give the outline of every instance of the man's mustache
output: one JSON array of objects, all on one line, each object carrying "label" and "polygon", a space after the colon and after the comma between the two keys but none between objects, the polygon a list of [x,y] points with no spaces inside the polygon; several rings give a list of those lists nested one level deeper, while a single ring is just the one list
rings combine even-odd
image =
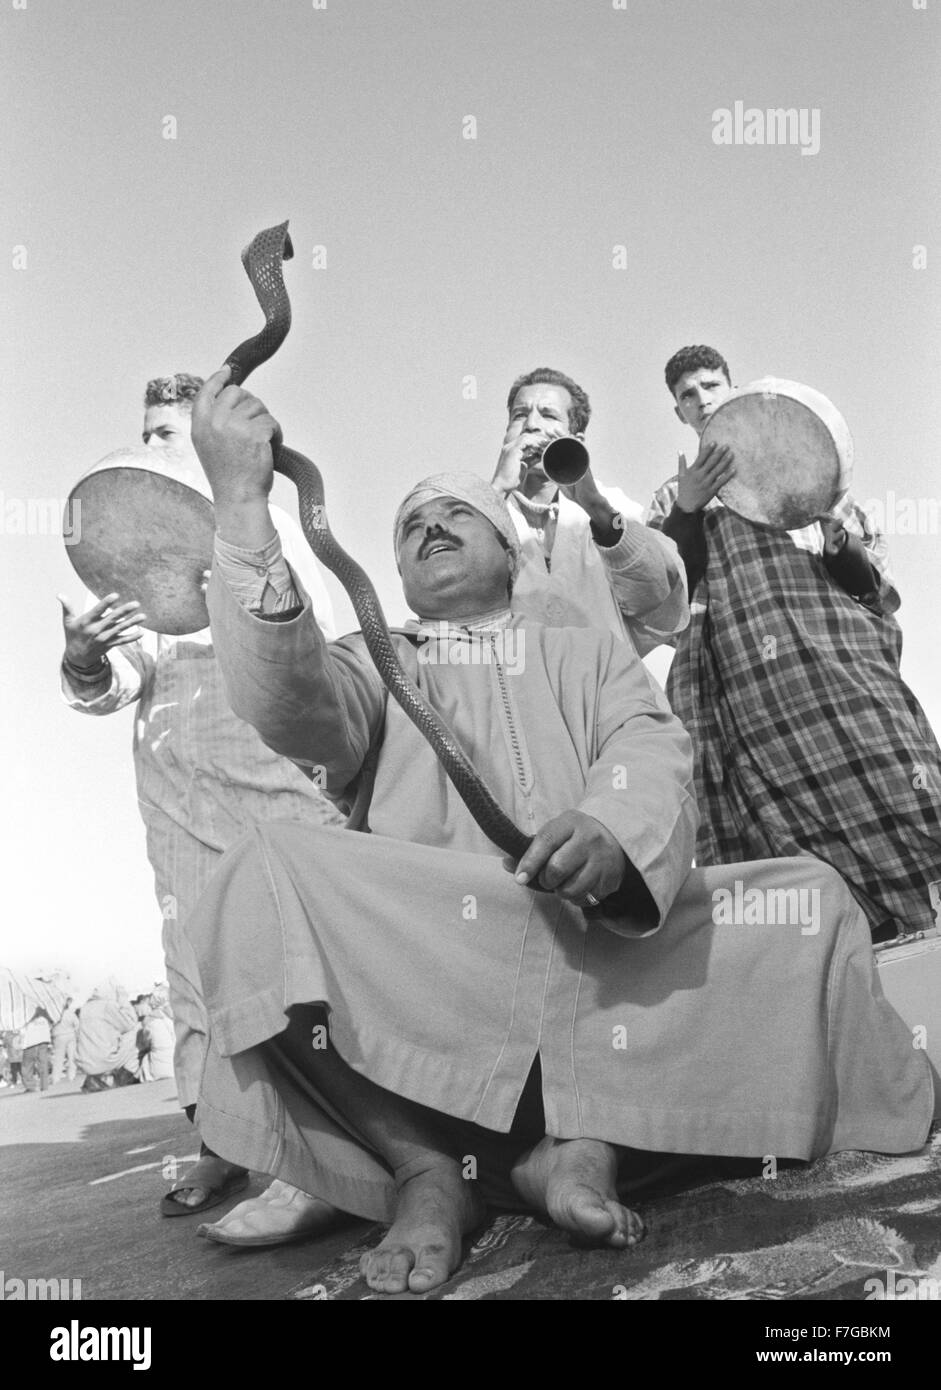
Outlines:
[{"label": "man's mustache", "polygon": [[433,535],[426,537],[419,550],[418,559],[422,560],[427,557],[429,551],[433,546],[442,542],[446,542],[457,548],[461,548],[463,543],[455,536],[444,531],[436,531]]}]

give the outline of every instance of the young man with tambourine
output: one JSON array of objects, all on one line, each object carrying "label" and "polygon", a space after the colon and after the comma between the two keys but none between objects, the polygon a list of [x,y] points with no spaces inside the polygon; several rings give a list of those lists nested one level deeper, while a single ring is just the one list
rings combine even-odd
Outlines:
[{"label": "young man with tambourine", "polygon": [[[933,926],[930,887],[941,875],[941,751],[920,706],[900,676],[901,633],[894,615],[901,601],[888,572],[886,541],[846,488],[852,447],[843,419],[818,392],[770,378],[733,393],[727,363],[713,348],[682,348],[666,366],[666,378],[677,416],[703,437],[701,452],[690,467],[681,454],[679,472],[654,495],[647,523],[674,538],[687,566],[692,621],[679,637],[667,684],[669,701],[693,738],[696,788],[702,818],[695,851],[698,865],[721,864],[741,859],[810,854],[836,867],[867,914],[876,942]],[[795,437],[807,425],[821,441],[819,459],[809,444],[791,448],[779,420],[768,430],[763,419],[784,403]],[[828,506],[815,500],[812,492],[831,457],[836,469]],[[753,441],[739,419],[732,434],[719,423],[748,409],[755,420]],[[781,462],[770,459],[776,429]]]}]

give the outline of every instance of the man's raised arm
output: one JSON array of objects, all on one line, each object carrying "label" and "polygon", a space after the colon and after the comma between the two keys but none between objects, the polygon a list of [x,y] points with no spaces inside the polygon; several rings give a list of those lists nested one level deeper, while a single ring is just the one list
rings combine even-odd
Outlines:
[{"label": "man's raised arm", "polygon": [[689,610],[685,569],[674,540],[645,526],[643,509],[618,490],[608,489],[609,502],[618,504],[617,523],[614,539],[600,539],[593,525],[592,532],[607,573],[613,594],[639,655],[644,656],[656,646],[669,641],[689,624]]},{"label": "man's raised arm", "polygon": [[384,714],[383,686],[356,637],[328,645],[316,621],[310,599],[286,564],[267,504],[273,478],[271,441],[281,437],[277,423],[260,402],[240,388],[227,386],[227,368],[208,378],[193,407],[193,442],[213,491],[217,527],[215,559],[207,596],[214,646],[233,711],[253,726],[272,750],[319,773],[319,784],[331,796],[340,797],[357,775]]}]

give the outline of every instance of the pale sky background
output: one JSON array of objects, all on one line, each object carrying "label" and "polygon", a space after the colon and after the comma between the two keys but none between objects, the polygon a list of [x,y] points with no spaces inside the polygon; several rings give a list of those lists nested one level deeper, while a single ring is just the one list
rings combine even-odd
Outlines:
[{"label": "pale sky background", "polygon": [[[5,599],[3,753],[8,815],[0,965],[70,968],[80,992],[111,972],[135,990],[163,976],[158,914],[134,792],[130,710],[99,721],[72,713],[58,698],[61,627],[55,593],[82,596],[59,535],[15,533],[17,503],[65,497],[79,475],[104,454],[139,437],[145,379],[175,369],[208,374],[261,320],[238,256],[256,230],[289,217],[297,256],[286,268],[295,326],[281,353],[250,382],[282,422],[286,440],[322,464],[333,530],[370,570],[393,622],[405,617],[388,536],[394,507],[417,476],[447,466],[491,474],[504,430],[506,388],[519,371],[552,364],[583,383],[595,408],[588,438],[597,475],[645,504],[695,438],[673,419],[662,364],[682,344],[707,341],[725,353],[738,384],[767,373],[803,380],[832,397],[856,438],[858,499],[939,497],[938,179],[941,3],[919,11],[907,0],[628,0],[624,11],[607,0],[326,0],[85,0],[7,0],[2,17],[6,326],[0,350],[5,387],[1,548]],[[941,728],[938,535],[889,535],[905,640],[903,675]],[[821,148],[715,146],[712,112],[740,100],[748,106],[819,108]],[[331,577],[340,630],[355,626],[348,603]],[[477,377],[478,399],[462,398],[463,379]],[[927,245],[927,269],[912,268],[916,245]],[[292,490],[280,481],[276,497],[294,513]],[[627,246],[627,269],[612,267],[616,246]],[[477,139],[461,138],[467,115],[477,119]],[[326,247],[326,269],[313,269],[313,247]],[[14,269],[14,247],[26,247],[27,268]],[[176,118],[177,139],[163,139],[167,115]]]}]

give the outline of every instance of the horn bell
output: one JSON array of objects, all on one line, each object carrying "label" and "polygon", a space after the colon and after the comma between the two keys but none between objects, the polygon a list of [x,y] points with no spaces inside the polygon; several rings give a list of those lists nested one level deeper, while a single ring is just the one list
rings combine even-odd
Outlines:
[{"label": "horn bell", "polygon": [[549,479],[561,486],[568,486],[576,483],[583,477],[589,466],[590,459],[588,450],[582,441],[572,435],[560,437],[551,441],[544,450],[541,460],[541,467]]}]

